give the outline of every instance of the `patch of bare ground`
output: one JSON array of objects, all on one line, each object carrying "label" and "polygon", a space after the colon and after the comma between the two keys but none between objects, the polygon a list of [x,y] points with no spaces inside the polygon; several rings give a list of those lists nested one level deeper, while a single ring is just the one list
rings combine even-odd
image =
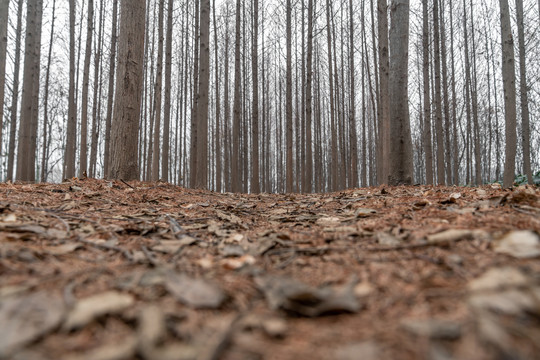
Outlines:
[{"label": "patch of bare ground", "polygon": [[0,184],[0,358],[13,359],[390,359],[539,359],[540,350],[540,191],[530,186],[506,190],[490,185],[478,188],[417,186],[356,189],[329,194],[225,194],[180,188],[168,184],[76,179],[60,184]]}]

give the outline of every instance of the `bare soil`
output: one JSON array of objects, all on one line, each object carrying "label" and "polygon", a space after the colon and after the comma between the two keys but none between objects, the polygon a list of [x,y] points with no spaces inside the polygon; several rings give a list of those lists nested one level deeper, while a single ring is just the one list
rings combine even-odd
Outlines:
[{"label": "bare soil", "polygon": [[74,179],[61,184],[0,184],[0,358],[13,359],[489,359],[540,359],[540,190],[528,186],[506,190],[490,185],[476,188],[419,186],[362,188],[327,194],[235,194],[186,189],[168,184]]}]

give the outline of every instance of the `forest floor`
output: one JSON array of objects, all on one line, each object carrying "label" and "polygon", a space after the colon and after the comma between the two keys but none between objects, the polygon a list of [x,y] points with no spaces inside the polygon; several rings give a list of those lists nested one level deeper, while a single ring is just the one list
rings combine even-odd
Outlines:
[{"label": "forest floor", "polygon": [[524,186],[505,191],[494,184],[476,188],[419,186],[363,188],[327,194],[226,194],[180,188],[168,184],[76,179],[60,184],[0,184],[0,359],[76,359],[89,360],[138,359],[280,359],[364,359],[540,359],[540,189]]}]

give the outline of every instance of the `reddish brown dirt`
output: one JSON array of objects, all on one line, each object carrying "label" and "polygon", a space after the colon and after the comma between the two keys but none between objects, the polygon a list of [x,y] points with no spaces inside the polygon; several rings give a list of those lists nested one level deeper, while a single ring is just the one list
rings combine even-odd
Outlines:
[{"label": "reddish brown dirt", "polygon": [[[0,329],[9,322],[1,314],[9,299],[21,299],[45,292],[61,306],[62,319],[24,343],[5,350],[4,357],[18,359],[166,359],[297,359],[540,359],[540,263],[537,258],[518,258],[495,251],[499,240],[513,230],[528,230],[540,234],[540,190],[526,187],[504,190],[490,186],[477,188],[412,186],[357,189],[328,194],[225,194],[180,188],[168,184],[77,179],[61,184],[0,184]],[[339,290],[345,284],[353,284],[358,309],[349,312],[344,309],[307,316],[270,305],[256,279],[265,276],[279,283],[278,275],[312,287]],[[516,305],[514,311],[471,305],[471,282],[490,270],[512,268],[528,279],[512,290],[530,293],[532,303],[522,304],[519,296],[500,299]],[[165,272],[201,279],[224,292],[225,300],[211,310],[179,299],[167,285]],[[66,329],[66,319],[78,301],[109,291],[130,296],[135,301],[117,311],[96,315],[78,328]],[[140,316],[151,305],[157,305],[161,320],[156,322],[158,341],[143,332],[151,327]],[[10,316],[10,337],[24,336],[28,329],[16,314]],[[451,229],[473,230],[438,243],[429,236]],[[492,300],[513,286],[511,282],[492,291]],[[99,354],[113,347],[119,354]],[[165,351],[175,345],[185,350]]]}]

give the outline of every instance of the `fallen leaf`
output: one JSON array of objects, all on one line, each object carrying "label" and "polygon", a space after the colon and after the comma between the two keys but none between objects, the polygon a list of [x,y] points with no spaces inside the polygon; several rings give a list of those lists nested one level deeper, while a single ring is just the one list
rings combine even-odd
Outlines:
[{"label": "fallen leaf", "polygon": [[507,254],[517,258],[534,258],[540,256],[540,237],[535,233],[531,231],[513,231],[507,234],[495,243],[493,247],[495,252]]},{"label": "fallen leaf", "polygon": [[445,231],[427,236],[428,243],[435,244],[446,244],[457,241],[466,239],[470,239],[473,237],[473,233],[471,230],[455,229],[450,229]]},{"label": "fallen leaf", "polygon": [[361,309],[361,305],[354,293],[354,288],[358,280],[354,279],[340,287],[335,288],[325,287],[318,289],[307,285],[290,278],[275,276],[256,277],[255,281],[260,290],[264,293],[270,308],[274,309],[281,309],[305,316],[313,317],[325,314],[345,312],[357,312]]},{"label": "fallen leaf", "polygon": [[365,341],[365,342],[349,344],[345,345],[341,345],[339,349],[335,351],[334,355],[336,360],[356,360],[360,359],[365,360],[377,360],[381,358],[381,351],[380,346],[376,343],[372,341]]},{"label": "fallen leaf", "polygon": [[114,314],[119,313],[131,306],[134,302],[133,296],[113,291],[110,291],[88,297],[77,301],[75,305],[68,315],[66,320],[63,325],[64,330],[69,331],[83,327],[97,318],[109,314]]},{"label": "fallen leaf", "polygon": [[4,358],[26,345],[49,333],[58,327],[64,315],[64,304],[60,298],[42,292],[18,297],[11,297],[0,301],[0,322],[1,326],[0,347],[0,358]]},{"label": "fallen leaf", "polygon": [[218,308],[222,305],[226,298],[226,296],[222,289],[215,285],[201,279],[193,279],[185,275],[171,272],[167,274],[166,281],[166,286],[169,292],[179,301],[188,306],[199,309],[200,308]]},{"label": "fallen leaf", "polygon": [[117,341],[103,345],[97,348],[81,354],[70,354],[62,359],[66,360],[126,360],[135,358],[138,340],[135,336],[129,336],[119,341]]},{"label": "fallen leaf", "polygon": [[462,333],[460,324],[455,322],[433,319],[420,320],[418,319],[406,319],[401,321],[400,326],[405,330],[415,335],[429,338],[443,340],[456,340],[460,338]]}]

